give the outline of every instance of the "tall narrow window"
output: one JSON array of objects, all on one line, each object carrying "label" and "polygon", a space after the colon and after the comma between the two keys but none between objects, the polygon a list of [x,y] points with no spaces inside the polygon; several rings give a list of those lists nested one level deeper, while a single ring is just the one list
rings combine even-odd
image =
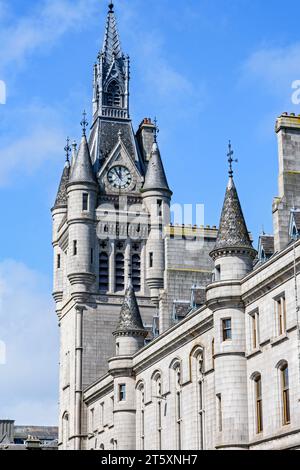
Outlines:
[{"label": "tall narrow window", "polygon": [[134,289],[136,292],[140,291],[141,285],[141,264],[140,255],[136,254],[135,253],[132,257],[132,280]]},{"label": "tall narrow window", "polygon": [[73,255],[76,256],[77,254],[77,240],[74,240],[73,243]]},{"label": "tall narrow window", "polygon": [[125,401],[126,399],[126,385],[124,384],[120,384],[119,387],[119,401]]},{"label": "tall narrow window", "polygon": [[94,431],[94,409],[93,407],[90,411],[90,420],[89,424],[90,432],[93,433]]},{"label": "tall narrow window", "polygon": [[218,424],[218,428],[219,432],[222,432],[223,427],[222,404],[222,398],[221,394],[217,394],[216,396],[217,400],[217,408]]},{"label": "tall narrow window", "polygon": [[177,391],[176,394],[176,417],[177,437],[177,449],[180,450],[181,450],[182,444],[181,439],[182,441],[181,430],[181,422],[182,418],[181,413],[181,395],[180,391]]},{"label": "tall narrow window", "polygon": [[253,311],[250,315],[251,331],[251,346],[254,350],[258,348],[259,346],[259,314],[258,310],[254,312]]},{"label": "tall narrow window", "polygon": [[111,425],[115,424],[114,423],[114,397],[113,395],[110,399],[110,413]]},{"label": "tall narrow window", "polygon": [[212,366],[213,370],[215,366],[215,359],[214,361],[215,351],[215,341],[213,337],[211,345],[212,359]]},{"label": "tall narrow window", "polygon": [[275,305],[277,320],[277,325],[278,334],[279,336],[285,333],[286,331],[286,303],[285,296],[281,296],[281,297],[275,300]]},{"label": "tall narrow window", "polygon": [[162,393],[162,386],[161,377],[157,375],[156,380],[156,390],[157,398],[156,396],[157,402],[157,415],[156,417],[157,421],[157,438],[158,450],[162,450],[162,399],[161,401]]},{"label": "tall narrow window", "polygon": [[145,395],[144,388],[143,386],[140,390],[141,396],[141,405],[140,403],[141,409],[141,433],[140,431],[141,439],[141,450],[144,450],[145,448]]},{"label": "tall narrow window", "polygon": [[116,291],[119,292],[124,290],[124,255],[121,253],[117,253],[115,261],[116,266],[115,272],[116,270]]},{"label": "tall narrow window", "polygon": [[223,319],[222,322],[222,333],[223,341],[227,341],[232,339],[232,330],[231,319]]},{"label": "tall narrow window", "polygon": [[150,252],[149,255],[149,267],[152,268],[153,266],[153,252]]},{"label": "tall narrow window", "polygon": [[99,287],[100,291],[105,292],[107,292],[109,287],[109,263],[108,254],[104,252],[101,252],[99,256]]},{"label": "tall narrow window", "polygon": [[57,269],[60,269],[61,267],[61,256],[59,253],[57,256]]},{"label": "tall narrow window", "polygon": [[158,216],[161,217],[162,215],[162,200],[158,199],[160,200],[157,200]]},{"label": "tall narrow window", "polygon": [[256,410],[256,430],[257,434],[261,433],[263,430],[263,422],[262,401],[262,386],[261,375],[257,375],[254,380],[255,384],[255,390]]},{"label": "tall narrow window", "polygon": [[214,278],[216,279],[213,279],[217,282],[220,281],[221,277],[221,267],[222,266],[218,265],[215,267]]},{"label": "tall narrow window", "polygon": [[176,440],[177,450],[181,450],[182,448],[182,413],[181,390],[181,369],[179,364],[178,363],[174,370],[175,374],[175,412],[176,420],[175,418],[176,434]]},{"label": "tall narrow window", "polygon": [[87,193],[83,193],[82,198],[82,210],[84,211],[88,211],[89,199],[89,194]]},{"label": "tall narrow window", "polygon": [[288,364],[286,363],[280,368],[281,374],[281,385],[282,403],[282,407],[283,425],[286,425],[290,424],[290,407],[289,386],[289,375]]},{"label": "tall narrow window", "polygon": [[100,405],[100,427],[103,428],[104,424],[104,403],[103,401]]}]

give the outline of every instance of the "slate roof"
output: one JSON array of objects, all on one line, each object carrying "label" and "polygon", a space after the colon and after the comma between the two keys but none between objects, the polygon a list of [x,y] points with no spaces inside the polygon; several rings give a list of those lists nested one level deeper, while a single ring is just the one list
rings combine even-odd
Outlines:
[{"label": "slate roof", "polygon": [[144,328],[139,308],[133,286],[131,279],[130,278],[127,288],[125,292],[124,300],[121,309],[119,320],[117,328],[113,334],[115,335],[126,333],[144,332],[145,337],[148,333]]},{"label": "slate roof", "polygon": [[155,141],[152,148],[151,157],[149,161],[144,183],[143,190],[144,191],[155,189],[164,190],[170,191],[165,173],[158,146]]},{"label": "slate roof", "polygon": [[226,190],[225,198],[223,206],[217,239],[215,247],[213,251],[226,248],[238,248],[251,249],[255,252],[252,245],[243,214],[236,188],[232,177],[230,177]]},{"label": "slate roof", "polygon": [[181,319],[186,317],[187,315],[191,310],[191,306],[189,301],[174,301],[173,304],[173,310],[176,318]]},{"label": "slate roof", "polygon": [[69,180],[70,183],[80,182],[87,183],[95,183],[96,179],[93,170],[90,154],[88,143],[85,135],[83,135],[82,138],[77,157],[72,167],[71,174]]},{"label": "slate roof", "polygon": [[70,171],[70,163],[66,162],[62,175],[54,206],[54,208],[66,207],[67,203],[67,185],[69,181]]},{"label": "slate roof", "polygon": [[265,254],[267,257],[272,255],[274,252],[274,236],[268,235],[261,235],[260,238],[260,244],[263,249]]}]

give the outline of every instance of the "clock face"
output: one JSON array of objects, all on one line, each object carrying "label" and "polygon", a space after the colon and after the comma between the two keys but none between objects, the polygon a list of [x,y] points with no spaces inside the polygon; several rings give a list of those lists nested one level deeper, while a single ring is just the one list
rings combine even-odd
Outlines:
[{"label": "clock face", "polygon": [[122,166],[114,166],[108,173],[107,177],[109,182],[112,187],[119,189],[125,189],[129,187],[132,181],[132,177],[130,172],[126,167]]}]

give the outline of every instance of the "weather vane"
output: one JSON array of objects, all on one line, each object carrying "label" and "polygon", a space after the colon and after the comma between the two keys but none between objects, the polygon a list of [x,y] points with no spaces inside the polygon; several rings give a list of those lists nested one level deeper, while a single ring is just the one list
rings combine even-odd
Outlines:
[{"label": "weather vane", "polygon": [[114,6],[114,5],[111,1],[109,5],[110,12],[113,12]]},{"label": "weather vane", "polygon": [[83,119],[80,124],[81,124],[83,131],[83,136],[86,136],[86,129],[88,125],[88,123],[86,119],[87,114],[85,110],[84,109],[83,115]]},{"label": "weather vane", "polygon": [[158,127],[158,122],[156,116],[154,119],[155,130],[154,133],[154,141],[156,144],[157,140],[157,135],[158,135],[160,131]]},{"label": "weather vane", "polygon": [[68,136],[67,138],[67,144],[64,149],[66,153],[66,160],[69,164],[69,158],[71,150],[72,150],[70,146],[70,140]]},{"label": "weather vane", "polygon": [[228,159],[229,167],[229,176],[232,177],[233,177],[233,170],[232,163],[235,162],[237,163],[238,161],[238,159],[233,159],[234,151],[233,152],[231,142],[229,139],[228,150],[229,150],[227,155]]}]

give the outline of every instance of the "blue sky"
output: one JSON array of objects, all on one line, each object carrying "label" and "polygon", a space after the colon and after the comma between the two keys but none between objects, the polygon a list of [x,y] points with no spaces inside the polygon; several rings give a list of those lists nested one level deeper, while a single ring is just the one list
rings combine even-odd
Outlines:
[{"label": "blue sky", "polygon": [[[277,148],[274,126],[276,117],[283,111],[300,113],[300,106],[292,103],[292,82],[300,78],[299,1],[290,0],[288,9],[278,0],[116,0],[115,4],[123,50],[131,56],[131,112],[135,128],[144,117],[158,117],[160,130],[159,141],[170,185],[174,192],[173,203],[205,203],[205,224],[218,224],[227,178],[226,145],[231,138],[239,163],[235,167],[235,178],[248,226],[256,239],[263,225],[266,232],[272,232],[271,206],[273,197],[277,195]],[[82,109],[91,110],[92,66],[102,42],[108,1],[91,0],[0,0],[0,77],[7,85],[7,103],[0,106],[0,208],[3,221],[0,237],[0,340],[7,345],[6,365],[0,365],[0,418],[14,418],[21,424],[55,424],[57,409],[58,331],[51,294],[52,271],[51,220],[50,213],[64,161],[65,137],[79,138]]]}]

